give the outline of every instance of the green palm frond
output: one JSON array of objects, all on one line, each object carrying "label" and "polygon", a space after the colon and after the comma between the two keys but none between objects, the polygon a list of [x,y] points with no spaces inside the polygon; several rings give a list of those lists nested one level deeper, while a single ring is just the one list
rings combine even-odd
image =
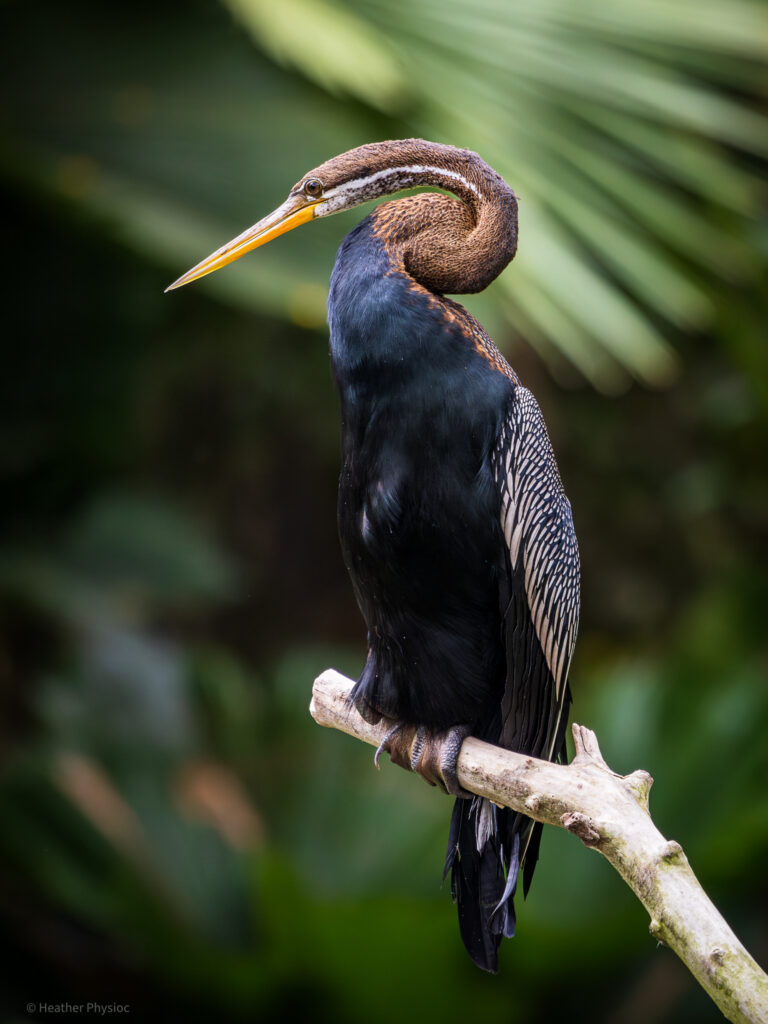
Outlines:
[{"label": "green palm frond", "polygon": [[407,90],[405,76],[385,36],[379,35],[368,21],[358,17],[352,5],[346,8],[320,0],[292,0],[285,4],[267,0],[225,0],[234,15],[264,48],[281,63],[296,67],[323,87],[335,92],[348,93],[382,110],[394,110],[401,104]]}]

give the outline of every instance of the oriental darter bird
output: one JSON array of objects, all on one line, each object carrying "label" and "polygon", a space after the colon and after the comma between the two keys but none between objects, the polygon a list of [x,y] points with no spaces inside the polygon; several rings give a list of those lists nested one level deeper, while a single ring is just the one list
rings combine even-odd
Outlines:
[{"label": "oriental darter bird", "polygon": [[342,241],[331,277],[328,306],[332,368],[342,404],[342,454],[337,521],[343,554],[367,628],[368,657],[350,698],[364,717],[377,722],[383,715],[397,723],[381,746],[393,759],[456,795],[446,860],[464,944],[478,967],[496,972],[500,938],[515,934],[514,896],[520,871],[526,895],[538,855],[542,827],[525,816],[465,792],[457,781],[456,763],[462,739],[469,734],[514,751],[551,760],[565,760],[565,732],[571,698],[568,677],[579,614],[579,558],[572,518],[540,408],[479,322],[447,294],[477,293],[491,283],[514,257],[517,244],[517,199],[508,184],[474,152],[415,139],[366,144],[327,161],[301,177],[281,206],[171,284],[174,289],[216,270],[296,226],[405,189],[429,185],[445,192],[424,192],[379,205]]}]

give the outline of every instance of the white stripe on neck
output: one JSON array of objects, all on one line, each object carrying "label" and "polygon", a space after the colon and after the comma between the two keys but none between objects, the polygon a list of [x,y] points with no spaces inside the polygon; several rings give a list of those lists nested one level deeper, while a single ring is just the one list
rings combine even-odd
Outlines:
[{"label": "white stripe on neck", "polygon": [[345,182],[325,192],[323,200],[316,209],[316,216],[323,216],[337,211],[342,208],[349,208],[381,195],[378,189],[371,186],[385,177],[395,176],[404,179],[393,191],[413,187],[427,174],[459,182],[480,198],[480,192],[477,186],[458,172],[429,165],[408,165],[386,168],[370,175]]}]

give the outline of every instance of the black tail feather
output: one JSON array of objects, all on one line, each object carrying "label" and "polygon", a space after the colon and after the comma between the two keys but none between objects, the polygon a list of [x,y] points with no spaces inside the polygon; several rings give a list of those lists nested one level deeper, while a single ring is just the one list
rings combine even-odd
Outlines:
[{"label": "black tail feather", "polygon": [[[454,805],[443,877],[451,873],[451,891],[458,908],[460,932],[467,951],[477,966],[492,973],[498,971],[498,949],[502,937],[514,937],[516,922],[514,900],[519,873],[522,868],[523,896],[527,896],[539,855],[543,826],[527,817],[508,808],[498,808],[487,801],[477,797],[471,800],[459,799]],[[545,736],[533,756],[551,756],[552,760],[567,763],[565,739],[571,695],[567,686],[556,736],[548,751]],[[491,738],[497,727],[495,721],[488,729]]]},{"label": "black tail feather", "polygon": [[533,877],[535,867],[538,860],[541,840],[543,829],[543,825],[539,822],[533,822],[531,826],[531,832],[530,837],[525,855],[523,867],[523,894],[525,899],[527,897]]},{"label": "black tail feather", "polygon": [[493,817],[493,829],[479,841],[479,816],[486,801],[459,799],[454,806],[444,875],[451,871],[451,891],[458,908],[460,932],[468,953],[477,966],[492,973],[498,970],[498,948],[502,937],[514,937],[516,923],[514,901],[519,865],[521,842],[525,842],[528,819],[507,809],[498,809],[488,804]]}]

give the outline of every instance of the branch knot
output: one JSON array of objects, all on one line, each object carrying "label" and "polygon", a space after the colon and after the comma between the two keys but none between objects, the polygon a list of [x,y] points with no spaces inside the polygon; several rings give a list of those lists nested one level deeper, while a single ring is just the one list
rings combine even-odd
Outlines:
[{"label": "branch knot", "polygon": [[595,846],[601,841],[601,836],[595,825],[593,819],[579,812],[573,811],[562,815],[560,821],[565,829],[578,837],[585,846]]}]

